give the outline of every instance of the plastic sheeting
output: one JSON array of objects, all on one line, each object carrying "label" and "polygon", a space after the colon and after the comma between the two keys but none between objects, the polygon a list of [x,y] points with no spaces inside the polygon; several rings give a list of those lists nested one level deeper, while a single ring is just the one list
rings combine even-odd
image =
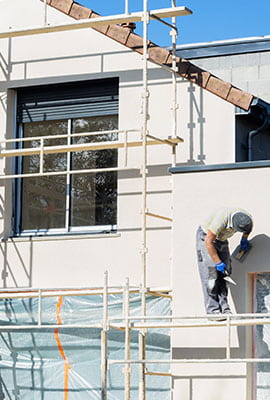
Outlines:
[{"label": "plastic sheeting", "polygon": [[[0,319],[1,323],[0,344],[0,399],[33,400],[76,400],[101,399],[101,329],[93,328],[79,328],[80,324],[101,323],[103,310],[103,300],[101,295],[86,295],[82,296],[63,296],[60,301],[58,297],[42,297],[42,327],[38,329],[5,330],[5,325],[36,325],[38,320],[38,298],[21,298],[0,300]],[[146,359],[170,359],[170,339],[168,330],[155,328],[147,331],[146,340]],[[108,372],[108,400],[124,399],[124,364],[110,365]],[[146,376],[147,399],[160,400],[169,399],[171,382],[168,376]],[[124,359],[124,331],[110,329],[108,333],[108,359],[115,360]],[[147,296],[147,315],[170,315],[170,302],[169,298]],[[122,295],[108,295],[108,309],[109,317],[122,317]],[[131,399],[138,399],[139,375],[139,365],[134,363],[131,367]],[[139,294],[130,294],[130,315],[141,315],[141,303]],[[138,331],[131,330],[131,359],[139,359],[138,344]],[[147,364],[148,371],[167,372],[169,368],[168,364]],[[78,328],[59,328],[55,329],[46,328],[46,324],[77,324]]]}]

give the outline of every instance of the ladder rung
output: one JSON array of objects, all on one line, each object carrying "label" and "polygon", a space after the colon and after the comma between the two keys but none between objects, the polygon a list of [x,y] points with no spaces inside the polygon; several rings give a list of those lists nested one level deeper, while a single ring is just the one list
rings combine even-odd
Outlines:
[{"label": "ladder rung", "polygon": [[170,138],[170,137],[165,139],[163,138],[159,138],[155,136],[148,134],[146,136],[156,141],[157,142],[167,144],[173,146],[174,146],[179,143],[183,143],[185,141],[180,137]]},{"label": "ladder rung", "polygon": [[109,325],[109,328],[112,329],[123,331],[125,331],[125,327],[118,326],[114,325]]},{"label": "ladder rung", "polygon": [[152,296],[163,297],[172,299],[172,296],[167,294],[162,293],[153,291],[148,291],[145,293]]},{"label": "ladder rung", "polygon": [[165,220],[172,222],[172,218],[166,217],[161,215],[148,212],[144,213],[149,216]]},{"label": "ladder rung", "polygon": [[159,372],[147,371],[146,370],[145,375],[149,375],[164,376],[168,376],[172,377],[172,373],[165,373]]}]

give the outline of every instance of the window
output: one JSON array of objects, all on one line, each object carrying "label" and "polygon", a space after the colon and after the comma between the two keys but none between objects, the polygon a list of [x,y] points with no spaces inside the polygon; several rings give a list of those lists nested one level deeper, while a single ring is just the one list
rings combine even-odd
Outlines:
[{"label": "window", "polygon": [[[62,152],[44,155],[43,166],[43,172],[51,175],[17,178],[16,183],[16,219],[15,234],[33,234],[82,231],[110,231],[116,228],[117,205],[117,175],[116,171],[108,172],[90,172],[84,173],[83,170],[117,167],[117,150],[113,149],[104,150],[87,150],[72,152]],[[118,82],[114,80],[101,80],[72,84],[55,85],[29,89],[18,90],[18,136],[30,141],[23,141],[21,146],[28,148],[41,146],[39,137],[44,137],[44,146],[65,146],[71,144],[79,144],[112,140],[117,140],[117,132],[101,133],[105,131],[110,131],[118,129]],[[40,155],[21,156],[17,161],[17,170],[19,174],[38,173],[40,166]],[[92,136],[82,134],[100,131],[100,134]]]}]

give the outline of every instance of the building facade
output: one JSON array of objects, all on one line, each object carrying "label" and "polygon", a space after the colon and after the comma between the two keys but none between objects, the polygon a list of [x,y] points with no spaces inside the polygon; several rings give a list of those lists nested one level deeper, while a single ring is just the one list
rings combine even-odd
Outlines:
[{"label": "building facade", "polygon": [[[143,40],[130,28],[114,25],[30,34],[29,27],[44,26],[44,3],[38,0],[2,0],[0,28],[7,35],[0,38],[1,64],[0,76],[1,106],[1,230],[1,288],[13,290],[98,287],[103,284],[104,272],[108,271],[110,286],[123,285],[127,276],[131,284],[171,296],[171,306],[173,315],[202,316],[204,312],[195,254],[195,231],[205,214],[219,205],[235,205],[248,209],[254,217],[255,225],[252,235],[253,251],[243,264],[233,260],[233,276],[237,283],[230,293],[234,314],[266,312],[269,276],[268,256],[267,179],[269,172],[269,90],[270,38],[256,38],[179,47],[176,54],[177,70],[175,87],[170,72],[150,62],[147,71],[147,88],[142,64]],[[223,326],[171,329],[170,355],[175,362],[185,358],[189,364],[173,363],[167,396],[189,400],[220,399],[229,395],[244,399],[262,400],[269,392],[267,364],[245,362],[191,363],[192,359],[220,359],[224,356],[227,328]],[[267,357],[267,324],[259,335],[255,329],[233,326],[230,334],[232,355],[239,359]],[[70,0],[52,0],[47,2],[46,21],[51,27],[68,24],[75,20],[98,18],[98,14]],[[149,56],[151,60],[168,67],[172,66],[171,52],[149,44]],[[147,131],[149,146],[143,146],[142,126]],[[239,238],[235,236],[230,244],[233,251]],[[223,393],[220,389],[221,385],[227,385]]]}]

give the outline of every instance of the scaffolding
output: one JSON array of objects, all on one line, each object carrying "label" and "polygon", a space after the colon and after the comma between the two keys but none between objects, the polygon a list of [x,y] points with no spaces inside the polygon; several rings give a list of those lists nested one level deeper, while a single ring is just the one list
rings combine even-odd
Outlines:
[{"label": "scaffolding", "polygon": [[[84,294],[90,295],[100,293],[103,297],[103,316],[101,321],[95,324],[63,324],[60,318],[57,324],[45,324],[47,329],[94,328],[101,328],[101,399],[107,400],[107,376],[109,367],[114,364],[124,364],[125,400],[130,400],[130,378],[132,365],[138,364],[140,369],[139,386],[139,400],[146,400],[146,375],[172,376],[171,372],[163,373],[148,370],[147,364],[166,363],[170,365],[177,363],[269,363],[270,359],[261,359],[251,358],[237,359],[231,357],[231,328],[235,326],[250,326],[270,324],[270,314],[248,314],[226,315],[226,322],[210,321],[205,316],[148,316],[146,312],[146,296],[150,294],[157,296],[172,296],[166,292],[148,289],[147,264],[147,258],[148,246],[146,233],[147,229],[147,217],[159,218],[171,222],[172,218],[168,216],[160,215],[148,209],[147,192],[148,165],[147,152],[147,147],[153,145],[165,145],[171,147],[172,159],[171,164],[176,165],[176,146],[183,141],[177,134],[177,111],[179,106],[177,102],[177,81],[176,46],[177,36],[176,17],[191,14],[190,10],[185,7],[176,7],[176,0],[171,0],[171,8],[148,11],[148,0],[143,0],[143,12],[130,13],[128,0],[125,0],[125,14],[116,15],[85,20],[63,25],[48,25],[47,14],[47,1],[44,0],[44,26],[20,30],[11,30],[0,33],[0,39],[6,38],[41,34],[51,32],[57,32],[96,27],[113,23],[117,24],[129,21],[141,21],[143,25],[142,86],[142,126],[140,131],[141,139],[136,141],[132,140],[132,134],[139,131],[130,129],[124,130],[102,131],[102,134],[114,134],[123,136],[124,140],[93,143],[71,144],[59,146],[55,145],[45,146],[46,139],[54,139],[65,138],[69,135],[56,135],[1,140],[0,158],[4,159],[34,155],[39,155],[39,171],[35,173],[6,174],[0,175],[0,180],[24,178],[42,176],[120,171],[132,169],[128,165],[128,148],[142,146],[142,164],[133,168],[140,171],[142,184],[141,257],[141,286],[135,288],[130,286],[128,277],[124,286],[110,287],[108,283],[108,272],[104,277],[104,284],[103,288],[81,289],[61,289],[1,290],[0,298],[31,297],[38,299],[38,324],[4,326],[5,331],[12,330],[40,330],[44,325],[42,319],[42,299],[47,296],[80,296]],[[146,360],[146,337],[148,329],[162,328],[171,329],[178,328],[215,327],[226,326],[227,337],[226,342],[226,355],[224,359],[188,359]],[[148,62],[154,63],[172,74],[172,122],[171,133],[166,139],[157,137],[149,133],[148,124],[149,90],[148,83]],[[123,149],[123,167],[86,169],[80,170],[52,171],[44,171],[43,165],[44,155],[90,150],[104,150],[107,149]],[[172,42],[172,68],[155,62],[148,57],[148,26],[151,20],[155,20],[170,27]],[[107,348],[108,330],[123,330],[125,337],[125,347],[124,360],[108,360]],[[122,320],[118,317],[114,319],[108,316],[108,297],[109,293],[122,293],[124,299]],[[141,315],[136,317],[130,315],[130,293],[135,291],[141,294]],[[132,330],[139,331],[139,359],[131,359],[130,352],[130,335]],[[37,147],[25,147],[18,149],[16,145],[31,141],[31,139],[40,142]],[[72,138],[76,137],[100,135],[101,131],[72,134]],[[173,18],[170,24],[161,18]]]},{"label": "scaffolding", "polygon": [[[39,171],[34,173],[0,174],[0,180],[25,178],[41,176],[83,174],[129,170],[128,163],[128,148],[142,145],[142,164],[135,169],[140,171],[142,179],[142,191],[141,256],[142,260],[140,293],[141,293],[141,326],[139,330],[140,375],[139,392],[139,399],[144,400],[146,395],[145,378],[147,374],[145,360],[146,335],[147,329],[146,309],[147,283],[147,239],[146,235],[147,225],[147,217],[162,219],[171,222],[172,218],[168,216],[163,216],[149,210],[147,200],[147,146],[162,144],[172,148],[172,165],[176,164],[176,146],[183,141],[177,134],[177,95],[176,74],[177,70],[176,61],[176,41],[177,37],[176,16],[188,15],[192,13],[187,7],[176,7],[176,1],[172,0],[170,9],[148,10],[148,0],[143,0],[143,12],[130,13],[128,0],[125,1],[125,14],[102,17],[61,25],[48,25],[47,14],[47,1],[44,0],[44,26],[20,30],[11,30],[0,33],[0,38],[7,38],[25,36],[54,32],[66,31],[100,26],[110,23],[122,23],[128,21],[141,21],[143,25],[142,86],[142,115],[141,140],[133,141],[129,138],[137,130],[126,130],[102,131],[103,134],[113,134],[125,136],[123,141],[114,141],[93,143],[73,144],[58,146],[44,146],[46,139],[68,138],[68,135],[56,135],[10,139],[0,141],[0,158],[4,159],[34,155],[39,155]],[[148,124],[149,91],[148,84],[148,64],[150,60],[172,74],[172,81],[173,103],[171,107],[172,111],[172,131],[167,139],[157,137],[149,133]],[[123,155],[124,159],[123,167],[105,168],[95,168],[79,170],[53,171],[45,171],[43,166],[45,154],[67,153],[90,150],[124,149]],[[103,320],[98,326],[102,328],[101,336],[102,348],[102,399],[107,400],[107,332],[109,328],[125,330],[125,400],[130,399],[130,332],[132,325],[129,315],[129,299],[130,289],[128,281],[124,289],[125,304],[124,309],[124,324],[118,327],[108,320],[107,307],[108,283],[106,274],[103,292],[104,297],[103,312]],[[172,42],[172,68],[155,62],[148,57],[148,26],[151,20],[156,20],[170,27]],[[38,296],[39,306],[39,319],[36,328],[41,328],[42,324],[41,298],[45,295],[43,290],[39,290],[35,295],[33,290],[30,294]],[[72,134],[72,138],[79,136],[89,137],[99,135],[101,131]],[[25,145],[32,140],[38,141],[39,145],[33,148]],[[172,22],[168,23],[161,18],[172,18]],[[57,328],[66,326],[70,328],[73,326],[57,324]]]},{"label": "scaffolding", "polygon": [[[151,375],[162,377],[171,377],[172,373],[149,370],[149,366],[164,364],[170,365],[177,364],[246,364],[270,363],[270,358],[237,358],[232,356],[232,347],[231,332],[233,327],[244,327],[248,328],[258,326],[270,325],[270,317],[269,313],[233,314],[224,315],[224,321],[218,321],[219,316],[212,316],[210,321],[206,315],[181,315],[177,316],[169,315],[131,315],[130,308],[131,295],[135,293],[139,294],[142,290],[138,287],[130,286],[128,277],[123,286],[110,286],[108,280],[108,271],[104,272],[104,283],[102,287],[57,289],[57,288],[23,290],[7,289],[1,291],[0,300],[17,299],[37,299],[37,318],[32,313],[32,323],[22,323],[18,322],[6,324],[1,327],[1,332],[37,332],[44,328],[48,331],[53,330],[59,350],[63,356],[66,371],[66,360],[63,355],[65,349],[57,335],[60,328],[62,332],[72,329],[80,330],[87,329],[100,329],[101,349],[101,399],[108,399],[108,388],[107,382],[108,372],[113,365],[123,365],[124,396],[125,400],[129,400],[131,391],[130,383],[132,367],[136,366],[143,367],[144,377]],[[225,327],[225,353],[223,358],[209,358],[155,359],[139,358],[132,358],[130,353],[131,343],[131,332],[144,330],[144,335],[150,329],[173,329],[208,328],[217,329],[221,327]],[[100,319],[93,323],[66,323],[62,321],[60,310],[64,297],[81,296],[95,296],[102,295],[102,311],[100,315]],[[108,354],[108,332],[121,330],[124,334],[124,359],[111,359]],[[42,302],[47,298],[56,298],[56,307],[57,323],[50,323],[44,320]],[[122,315],[109,316],[108,309],[109,298],[110,294],[120,294],[122,298]],[[159,289],[148,289],[144,295],[171,298],[171,294]],[[68,376],[66,376],[66,386],[68,392]],[[141,392],[142,381],[139,388]]]}]

